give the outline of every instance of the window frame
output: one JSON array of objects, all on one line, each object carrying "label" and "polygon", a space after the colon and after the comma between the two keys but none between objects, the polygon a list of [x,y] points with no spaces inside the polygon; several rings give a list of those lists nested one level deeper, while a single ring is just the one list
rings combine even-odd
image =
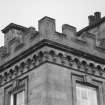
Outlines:
[{"label": "window frame", "polygon": [[[24,97],[25,95],[25,90],[23,90],[13,93],[10,94],[10,98],[11,98],[11,94],[13,97],[13,105],[18,105],[16,104],[17,102],[17,94],[24,91]],[[24,98],[24,105],[25,105],[25,96]],[[11,101],[10,104],[11,105]],[[10,100],[11,100],[12,99],[10,99]]]},{"label": "window frame", "polygon": [[73,105],[77,105],[77,101],[76,103],[77,99],[76,92],[76,84],[79,83],[85,86],[87,86],[91,87],[96,88],[97,94],[97,104],[100,105],[105,105],[103,104],[104,100],[103,102],[103,96],[102,91],[103,93],[103,87],[102,89],[103,82],[99,80],[98,79],[88,75],[84,74],[79,74],[81,75],[72,73],[71,76],[72,82],[71,80],[72,84],[72,98],[73,102],[72,100],[73,104],[72,102]]},{"label": "window frame", "polygon": [[[28,76],[26,77],[14,80],[13,81],[10,85],[5,87],[4,90],[4,105],[10,105],[11,95],[12,93],[13,95],[18,93],[22,91],[24,91],[24,97],[25,95],[24,100],[25,105],[27,105],[28,101]],[[21,85],[19,85],[20,83]],[[22,83],[23,83],[24,84],[22,84]]]}]

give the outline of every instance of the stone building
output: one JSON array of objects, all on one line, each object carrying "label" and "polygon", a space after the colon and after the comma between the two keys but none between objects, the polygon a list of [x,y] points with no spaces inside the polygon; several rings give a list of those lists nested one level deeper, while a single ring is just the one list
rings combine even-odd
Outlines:
[{"label": "stone building", "polygon": [[5,27],[2,31],[4,34],[4,45],[0,49],[0,105],[105,105],[105,34],[105,17],[101,17],[101,12],[95,12],[94,15],[89,16],[89,25],[78,32],[77,33],[76,28],[67,24],[62,25],[62,33],[57,32],[55,27],[55,20],[51,18],[47,17],[42,18],[38,23],[38,31],[33,27],[28,27],[30,28],[25,27],[12,23]]}]

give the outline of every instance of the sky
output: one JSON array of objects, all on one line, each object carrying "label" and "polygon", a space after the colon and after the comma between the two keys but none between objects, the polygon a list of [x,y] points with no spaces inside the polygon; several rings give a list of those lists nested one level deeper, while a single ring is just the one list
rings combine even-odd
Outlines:
[{"label": "sky", "polygon": [[[98,11],[102,13],[102,17],[105,16],[105,0],[0,0],[0,30],[1,30],[7,26],[7,25],[11,23],[15,23],[23,26],[28,27],[32,26],[36,28],[37,30],[38,26],[38,20],[39,20],[45,16],[48,16],[52,18],[56,19],[56,30],[60,32],[62,28],[61,28],[63,24],[68,24],[73,26],[77,28],[77,30],[79,30],[88,25],[88,16],[94,14],[94,12]],[[1,31],[0,34],[0,45],[1,47],[4,43],[4,36]]]}]

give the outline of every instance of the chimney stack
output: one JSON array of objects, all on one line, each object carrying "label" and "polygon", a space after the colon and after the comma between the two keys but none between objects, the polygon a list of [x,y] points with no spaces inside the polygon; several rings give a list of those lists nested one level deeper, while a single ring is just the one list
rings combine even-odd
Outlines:
[{"label": "chimney stack", "polygon": [[95,12],[94,15],[92,15],[88,16],[89,21],[89,25],[93,25],[98,22],[101,18],[101,13],[99,12]]},{"label": "chimney stack", "polygon": [[66,37],[69,39],[71,39],[72,36],[73,38],[76,34],[76,27],[68,25],[69,24],[63,24],[62,27],[62,33],[68,36]]},{"label": "chimney stack", "polygon": [[55,27],[55,19],[45,16],[45,17],[40,20],[39,21],[38,26],[40,35],[45,35],[54,34],[56,30]]}]

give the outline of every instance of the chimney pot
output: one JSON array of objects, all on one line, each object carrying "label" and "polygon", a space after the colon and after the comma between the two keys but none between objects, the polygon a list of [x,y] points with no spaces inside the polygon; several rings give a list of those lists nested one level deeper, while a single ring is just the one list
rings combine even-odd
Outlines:
[{"label": "chimney pot", "polygon": [[95,21],[95,17],[93,15],[89,15],[91,16],[88,16],[89,21],[89,25],[93,25]]},{"label": "chimney pot", "polygon": [[101,12],[96,12],[94,13],[95,19],[96,21],[100,19],[101,17]]}]

